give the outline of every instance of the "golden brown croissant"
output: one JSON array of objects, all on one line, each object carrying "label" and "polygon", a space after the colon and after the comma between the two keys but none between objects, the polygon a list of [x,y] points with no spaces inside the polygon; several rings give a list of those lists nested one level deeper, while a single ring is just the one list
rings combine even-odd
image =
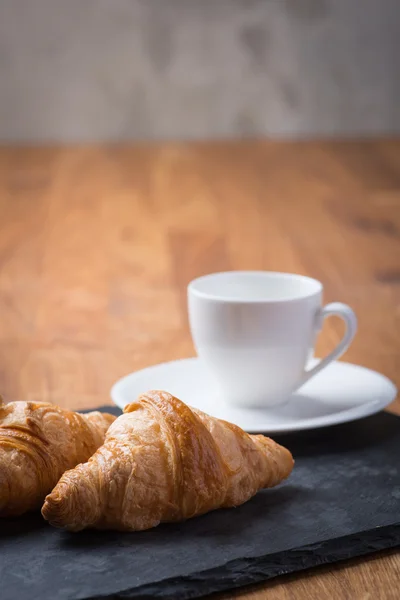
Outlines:
[{"label": "golden brown croissant", "polygon": [[51,490],[65,471],[88,459],[104,441],[105,433],[115,417],[109,414],[95,412],[80,414],[62,409],[52,404],[20,401],[5,404],[0,401],[0,516],[17,516],[27,511],[40,508],[45,497]]},{"label": "golden brown croissant", "polygon": [[153,391],[143,395],[135,402],[127,406],[123,413],[109,429],[104,443],[88,461],[65,473],[44,503],[42,514],[52,525],[76,531],[89,527],[98,529],[141,530],[153,527],[161,522],[183,520],[217,508],[237,506],[248,500],[261,488],[274,486],[289,475],[293,466],[293,460],[289,451],[262,435],[249,435],[236,426],[209,416],[196,409],[191,409],[182,402],[166,392]]}]

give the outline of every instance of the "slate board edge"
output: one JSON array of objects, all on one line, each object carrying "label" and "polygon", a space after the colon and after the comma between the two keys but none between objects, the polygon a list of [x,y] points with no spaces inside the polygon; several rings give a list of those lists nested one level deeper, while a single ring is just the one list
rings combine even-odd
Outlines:
[{"label": "slate board edge", "polygon": [[[400,547],[400,524],[394,524],[352,535],[330,540],[316,544],[306,545],[295,549],[264,556],[236,559],[218,567],[178,577],[164,579],[154,583],[110,594],[91,596],[83,596],[78,600],[148,600],[160,598],[164,600],[190,600],[203,597],[210,594],[239,588],[244,586],[263,582],[278,576],[294,573],[315,567],[330,564],[371,554],[383,550],[388,550]],[[352,549],[349,553],[349,545]]]}]

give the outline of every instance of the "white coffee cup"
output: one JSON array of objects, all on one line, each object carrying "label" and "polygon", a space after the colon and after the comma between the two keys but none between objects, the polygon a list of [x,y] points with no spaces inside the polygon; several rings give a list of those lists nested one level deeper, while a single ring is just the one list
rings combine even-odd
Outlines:
[{"label": "white coffee cup", "polygon": [[[335,302],[322,307],[323,284],[316,280],[302,275],[275,272],[253,271],[233,271],[207,275],[193,280],[188,287],[188,304],[191,332],[198,355],[206,365],[220,387],[225,401],[231,405],[253,407],[268,407],[285,402],[295,390],[345,352],[356,333],[357,321],[355,314],[349,306]],[[339,316],[345,321],[346,329],[343,338],[331,353],[310,369],[306,365],[313,351],[317,335],[321,329],[324,318],[332,315]]]}]

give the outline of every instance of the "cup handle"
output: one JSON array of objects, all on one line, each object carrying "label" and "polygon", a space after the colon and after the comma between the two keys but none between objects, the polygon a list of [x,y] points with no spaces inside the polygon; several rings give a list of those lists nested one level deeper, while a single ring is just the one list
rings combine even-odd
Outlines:
[{"label": "cup handle", "polygon": [[330,363],[341,356],[346,351],[354,337],[357,329],[357,318],[354,312],[348,305],[337,302],[329,304],[322,308],[318,315],[318,328],[321,327],[325,318],[331,316],[339,316],[345,321],[346,329],[344,336],[335,349],[330,352],[326,357],[322,359],[313,367],[309,370],[305,371],[300,385],[302,385],[312,377],[318,373]]}]

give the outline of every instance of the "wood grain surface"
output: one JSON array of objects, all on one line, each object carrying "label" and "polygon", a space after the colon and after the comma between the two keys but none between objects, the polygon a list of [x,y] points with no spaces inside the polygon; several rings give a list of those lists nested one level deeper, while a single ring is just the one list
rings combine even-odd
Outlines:
[{"label": "wood grain surface", "polygon": [[[154,363],[194,355],[186,315],[186,285],[194,276],[223,269],[271,269],[308,274],[324,281],[326,302],[337,300],[351,304],[359,317],[359,333],[344,359],[381,371],[400,385],[400,141],[378,140],[369,142],[295,143],[255,142],[52,148],[0,148],[0,390],[6,399],[49,400],[69,408],[92,407],[109,402],[109,388],[115,380],[126,373]],[[220,596],[269,600],[350,598],[355,599],[396,598],[400,569],[399,555],[395,553],[367,560],[280,579],[257,588]],[[316,353],[323,356],[343,334],[340,320],[327,320]],[[400,414],[399,399],[390,408]]]}]

